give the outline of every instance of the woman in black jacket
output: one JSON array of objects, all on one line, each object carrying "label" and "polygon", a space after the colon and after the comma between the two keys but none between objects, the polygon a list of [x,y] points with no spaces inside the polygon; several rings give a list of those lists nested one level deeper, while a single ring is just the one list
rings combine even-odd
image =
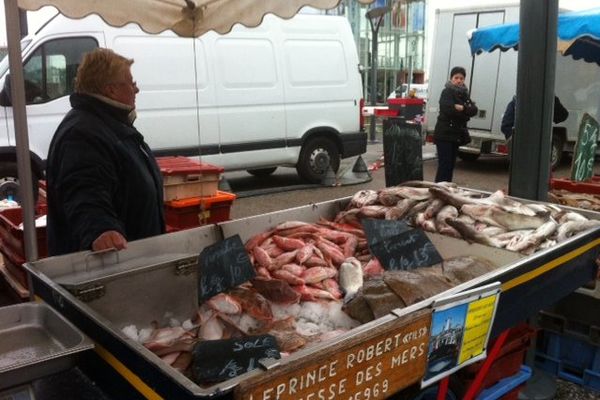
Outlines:
[{"label": "woman in black jacket", "polygon": [[452,181],[453,173],[459,146],[469,143],[470,139],[467,127],[467,121],[476,114],[478,110],[474,103],[470,100],[468,89],[464,83],[466,75],[466,70],[462,67],[457,66],[451,69],[450,79],[446,84],[441,94],[439,104],[439,113],[434,132],[434,140],[436,145],[438,158],[438,167],[435,179],[435,182],[447,181]]},{"label": "woman in black jacket", "polygon": [[143,137],[132,124],[135,118],[135,97],[139,90],[132,77],[130,67],[133,61],[101,47],[85,55],[78,69],[76,80],[76,91],[70,98],[72,108],[60,124],[51,142],[47,165],[48,197],[48,219],[47,223],[49,254],[56,255],[86,250],[124,249],[129,241],[165,233],[162,179],[157,163]]}]

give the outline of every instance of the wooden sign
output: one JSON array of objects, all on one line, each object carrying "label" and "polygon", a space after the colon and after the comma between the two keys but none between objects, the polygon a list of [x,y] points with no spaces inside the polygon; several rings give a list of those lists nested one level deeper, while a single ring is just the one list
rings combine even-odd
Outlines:
[{"label": "wooden sign", "polygon": [[269,358],[280,359],[280,353],[275,338],[270,335],[261,335],[259,336],[252,336],[236,339],[201,341],[193,348],[193,356],[192,371],[195,381],[201,383],[221,382],[258,368],[260,359]]},{"label": "wooden sign", "polygon": [[256,273],[242,242],[238,234],[204,248],[200,254],[199,263],[198,297],[200,303],[219,293],[231,288],[239,285],[255,277]]},{"label": "wooden sign", "polygon": [[571,180],[575,182],[589,180],[592,176],[596,150],[599,137],[599,125],[597,121],[586,112],[582,119],[579,129],[577,141],[575,145],[573,160],[571,168]]},{"label": "wooden sign", "polygon": [[271,400],[326,399],[369,400],[383,399],[419,381],[425,372],[427,346],[429,339],[429,328],[431,321],[431,310],[421,310],[410,315],[385,322],[380,325],[316,353],[311,357],[306,357],[262,373],[253,378],[244,380],[235,388],[234,397],[239,400]]},{"label": "wooden sign", "polygon": [[390,238],[412,229],[404,222],[396,220],[389,220],[369,218],[365,218],[361,220],[369,246],[370,247]]},{"label": "wooden sign", "polygon": [[420,229],[412,229],[390,237],[370,247],[371,252],[377,257],[384,269],[389,270],[411,270],[416,268],[429,266],[443,262],[442,257],[424,232]]}]

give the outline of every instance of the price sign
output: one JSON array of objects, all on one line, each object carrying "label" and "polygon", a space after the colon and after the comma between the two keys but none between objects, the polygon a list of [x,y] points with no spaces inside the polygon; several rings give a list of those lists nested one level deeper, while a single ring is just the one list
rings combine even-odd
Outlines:
[{"label": "price sign", "polygon": [[239,236],[238,234],[204,248],[200,254],[199,261],[199,271],[198,292],[199,302],[203,302],[213,296],[226,290],[239,285],[255,277],[256,273],[251,263],[248,255]]},{"label": "price sign", "polygon": [[236,339],[201,341],[194,347],[193,356],[192,372],[196,382],[207,383],[224,381],[235,377],[244,373],[258,368],[260,359],[267,358],[279,359],[280,355],[276,341],[274,337],[270,335],[262,335],[258,336],[252,336]]},{"label": "price sign", "polygon": [[441,263],[443,259],[433,244],[422,230],[418,229],[412,229],[387,238],[370,247],[372,253],[377,257],[384,269],[389,270],[411,270],[416,268],[429,266]]}]

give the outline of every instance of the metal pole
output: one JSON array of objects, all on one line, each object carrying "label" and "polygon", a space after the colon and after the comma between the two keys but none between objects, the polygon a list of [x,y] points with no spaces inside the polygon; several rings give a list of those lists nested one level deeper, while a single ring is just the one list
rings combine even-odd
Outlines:
[{"label": "metal pole", "polygon": [[550,171],[550,154],[551,144],[557,36],[558,0],[538,1],[520,1],[520,36],[518,58],[517,95],[515,129],[510,167],[509,193],[513,196],[543,201],[547,199]]},{"label": "metal pole", "polygon": [[[372,20],[370,19],[371,28],[372,32],[372,43],[371,66],[371,72],[370,95],[371,105],[376,107],[377,101],[377,62],[378,40],[378,30],[379,24],[374,24]],[[371,143],[376,143],[376,118],[374,108],[370,120],[370,132],[369,137]]]},{"label": "metal pole", "polygon": [[29,150],[28,129],[27,124],[23,69],[20,44],[19,12],[16,0],[4,0],[10,74],[11,78],[11,102],[13,110],[17,156],[17,163],[20,197],[23,216],[25,251],[27,261],[33,261],[38,258],[38,254],[34,218],[34,211],[31,168]]}]

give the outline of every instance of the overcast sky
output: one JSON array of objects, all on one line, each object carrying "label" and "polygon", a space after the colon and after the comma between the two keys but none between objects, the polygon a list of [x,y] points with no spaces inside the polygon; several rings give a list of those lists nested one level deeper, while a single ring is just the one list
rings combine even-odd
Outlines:
[{"label": "overcast sky", "polygon": [[[450,2],[447,0],[427,0],[428,14],[427,18],[432,23],[434,19],[434,11],[438,8],[449,8],[448,4],[450,3],[452,8],[463,7],[479,7],[487,5],[518,3],[518,0],[454,0]],[[45,7],[40,10],[35,12],[28,12],[29,32],[33,32],[37,29],[57,11],[53,7]],[[600,0],[559,0],[560,7],[573,10],[600,7]],[[6,35],[4,9],[4,2],[0,0],[0,46],[6,46]],[[428,37],[432,36],[431,32],[432,27],[428,26]]]}]

